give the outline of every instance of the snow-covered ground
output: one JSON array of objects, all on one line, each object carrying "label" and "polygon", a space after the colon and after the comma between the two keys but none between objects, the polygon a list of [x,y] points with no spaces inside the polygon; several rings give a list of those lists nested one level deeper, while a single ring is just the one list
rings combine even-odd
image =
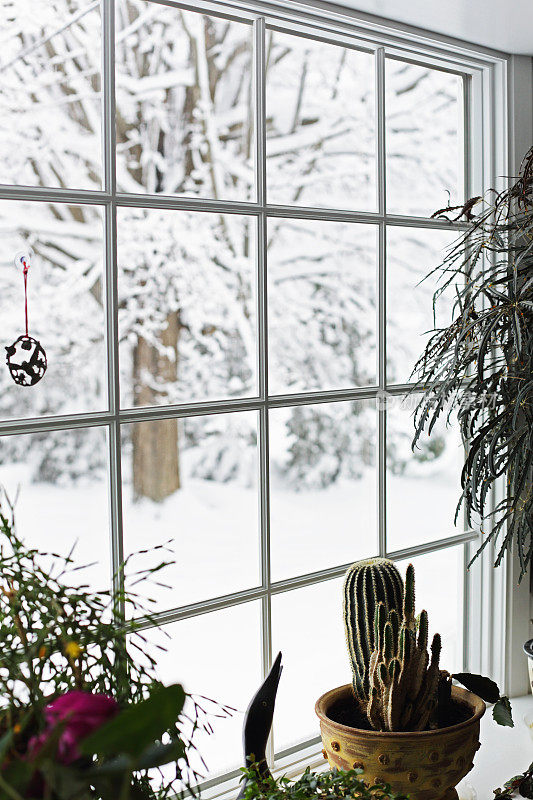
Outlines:
[{"label": "snow-covered ground", "polygon": [[[125,486],[124,528],[127,553],[174,538],[175,561],[164,574],[172,589],[152,588],[160,610],[257,585],[259,577],[258,499],[257,489],[190,479],[179,492],[162,504],[132,502],[129,488]],[[197,741],[212,773],[236,766],[240,763],[242,713],[260,680],[260,603],[256,601],[167,626],[168,639],[153,631],[150,638],[168,649],[157,654],[162,680],[183,682],[188,690],[229,704],[238,710],[231,719],[214,719],[215,734]],[[272,605],[273,651],[283,650],[285,665],[275,717],[275,745],[277,750],[318,733],[313,704],[322,691],[350,680],[341,620],[340,579],[273,596]],[[374,473],[368,469],[358,481],[341,481],[323,490],[295,492],[274,481],[272,489],[272,561],[274,580],[365,557],[376,552],[375,512],[376,494]],[[0,467],[0,481],[11,494],[20,486],[17,514],[18,530],[30,544],[66,553],[75,541],[77,563],[97,562],[86,573],[94,587],[107,586],[110,566],[106,483],[64,487],[29,482],[27,469],[17,464]],[[443,665],[460,668],[459,600],[461,547],[415,559],[418,607],[428,606],[432,630],[439,630],[444,638]],[[434,474],[428,478],[397,476],[389,484],[389,502],[396,508],[404,507],[420,536],[427,536],[428,528],[418,525],[415,520],[430,520],[436,537],[453,533],[448,510],[456,488],[442,475]],[[413,543],[413,532],[405,528],[405,544]],[[150,559],[144,556],[137,565],[147,565]]]}]

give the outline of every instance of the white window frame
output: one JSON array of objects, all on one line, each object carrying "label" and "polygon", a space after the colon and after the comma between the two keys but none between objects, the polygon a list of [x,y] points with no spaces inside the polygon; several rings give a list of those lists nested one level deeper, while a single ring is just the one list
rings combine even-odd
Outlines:
[{"label": "white window frame", "polygon": [[[106,427],[108,435],[111,559],[113,575],[118,575],[123,556],[120,429],[124,423],[253,410],[259,414],[261,584],[251,589],[165,611],[155,616],[161,625],[259,599],[262,605],[262,674],[269,670],[272,658],[271,596],[336,578],[345,573],[346,564],[280,581],[272,581],[270,566],[268,426],[270,409],[328,402],[376,398],[383,391],[401,396],[406,390],[406,385],[386,385],[386,226],[442,230],[463,229],[464,225],[387,213],[385,200],[386,184],[384,103],[385,99],[385,55],[461,74],[465,76],[465,142],[466,156],[465,193],[468,197],[503,183],[499,176],[509,175],[507,101],[508,57],[504,54],[459,42],[317,3],[247,0],[150,0],[158,4],[245,21],[253,27],[257,198],[251,202],[238,202],[124,193],[117,190],[115,155],[115,29],[114,0],[101,0],[103,35],[103,98],[104,190],[96,191],[0,186],[0,198],[5,199],[100,205],[104,209],[105,233],[107,355],[108,359],[108,411],[97,413],[0,422],[0,435],[96,426]],[[247,214],[258,219],[257,275],[258,363],[258,395],[251,398],[133,409],[120,407],[119,381],[117,254],[116,218],[120,206]],[[268,351],[266,255],[266,226],[268,217],[278,217],[372,223],[378,227],[379,322],[378,329],[379,371],[376,387],[277,395],[268,395]],[[377,134],[379,205],[375,213],[267,204],[266,195],[265,60],[265,30],[281,30],[374,53],[376,66]],[[505,631],[509,613],[508,580],[505,569],[493,575],[490,549],[464,579],[464,667],[488,669],[504,686],[509,669]],[[385,525],[386,469],[386,410],[378,411],[378,493],[379,555],[399,560],[461,544],[465,566],[471,553],[479,544],[479,532],[469,531],[423,545],[392,552],[387,550]],[[287,770],[292,762],[299,765],[317,753],[318,736],[276,755],[271,744],[269,761]],[[204,788],[220,793],[220,783],[236,776],[228,774],[207,782]]]}]

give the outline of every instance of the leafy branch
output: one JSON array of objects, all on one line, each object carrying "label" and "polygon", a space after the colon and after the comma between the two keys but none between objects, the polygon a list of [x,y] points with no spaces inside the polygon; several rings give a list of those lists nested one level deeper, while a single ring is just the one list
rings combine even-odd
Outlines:
[{"label": "leafy branch", "polygon": [[[455,290],[452,321],[447,327],[435,329],[412,373],[415,378],[414,392],[423,392],[415,410],[414,450],[424,430],[430,434],[438,418],[456,408],[461,431],[468,450],[461,476],[462,490],[455,519],[463,506],[470,527],[480,520],[485,537],[476,557],[489,542],[501,539],[495,565],[499,565],[505,553],[515,544],[521,566],[521,580],[533,555],[533,488],[531,478],[533,462],[533,151],[532,147],[524,158],[518,179],[510,188],[500,193],[490,192],[483,198],[473,198],[464,205],[459,213],[469,221],[469,227],[448,252],[442,264],[426,277],[439,273],[439,285],[433,299],[433,309],[444,291],[450,287]],[[492,506],[491,490],[502,475],[507,477],[506,495]],[[449,214],[457,209],[440,209],[435,215],[453,221]],[[482,202],[482,213],[475,217],[471,209]]]},{"label": "leafy branch", "polygon": [[270,775],[262,777],[252,765],[252,769],[242,769],[243,775],[242,780],[247,779],[243,800],[335,800],[339,798],[358,798],[358,800],[408,800],[407,796],[393,792],[389,784],[381,783],[368,784],[360,778],[363,770],[359,769],[344,771],[335,769],[318,773],[311,772],[308,767],[299,779],[292,781],[285,776],[275,779]]},{"label": "leafy branch", "polygon": [[[200,775],[190,763],[197,731],[212,732],[204,698],[195,699],[178,684],[165,687],[157,680],[155,659],[135,618],[156,624],[139,595],[121,590],[118,599],[111,591],[95,592],[71,583],[74,568],[71,554],[65,557],[28,548],[15,532],[12,506],[6,498],[7,513],[0,504],[0,796],[14,798],[33,796],[56,797],[60,800],[87,800],[91,797],[162,800],[188,788],[193,795]],[[133,585],[154,577],[166,562],[131,575]],[[168,764],[169,772],[160,772],[160,787],[154,788],[152,772]],[[211,702],[220,716],[231,715],[231,709]],[[87,720],[100,720],[95,729]]]}]

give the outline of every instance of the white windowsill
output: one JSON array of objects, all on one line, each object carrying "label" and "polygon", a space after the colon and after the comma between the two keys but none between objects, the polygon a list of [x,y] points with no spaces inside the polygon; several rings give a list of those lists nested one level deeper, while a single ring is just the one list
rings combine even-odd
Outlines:
[{"label": "white windowsill", "polygon": [[533,713],[533,695],[511,699],[515,728],[499,727],[492,718],[492,710],[489,708],[481,722],[481,747],[474,760],[475,767],[457,788],[460,800],[490,800],[493,796],[493,790],[515,775],[522,773],[533,760],[533,739],[524,722],[524,715]]},{"label": "white windowsill", "polygon": [[[508,728],[497,725],[492,718],[492,708],[488,709],[481,722],[481,747],[474,759],[474,768],[458,786],[459,800],[492,800],[493,790],[515,775],[522,773],[533,760],[533,737],[524,722],[524,715],[533,713],[533,695],[511,699],[515,728]],[[328,767],[321,753],[322,745],[319,743],[280,761],[274,771],[275,776],[285,775],[292,778],[298,777],[307,766],[319,771]],[[202,793],[202,797],[208,800],[231,800],[239,793],[238,781],[235,777],[224,783],[214,786]]]}]

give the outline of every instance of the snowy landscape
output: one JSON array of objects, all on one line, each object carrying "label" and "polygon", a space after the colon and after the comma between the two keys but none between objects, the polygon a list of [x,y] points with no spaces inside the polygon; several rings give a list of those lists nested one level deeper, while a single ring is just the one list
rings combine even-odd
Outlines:
[{"label": "snowy landscape", "polygon": [[[119,206],[117,214],[119,316],[120,404],[125,408],[255,397],[258,391],[257,220],[251,215]],[[140,0],[117,0],[116,94],[117,180],[121,192],[243,201],[255,199],[251,26]],[[255,410],[122,425],[123,548],[127,554],[172,540],[173,559],[163,578],[171,588],[151,587],[155,609],[163,611],[259,585],[258,417]],[[11,262],[16,251],[30,246],[34,253],[29,281],[30,332],[45,346],[49,365],[45,378],[31,390],[13,384],[6,369],[0,370],[0,414],[4,421],[107,410],[104,211],[99,205],[0,200],[2,347],[17,339],[24,325],[22,277]],[[0,80],[0,183],[100,191],[103,179],[101,132],[101,23],[98,2],[59,0],[36,4],[26,0],[1,1],[11,23],[3,35]],[[270,394],[372,387],[377,382],[377,225],[271,217],[267,226],[268,362]],[[371,54],[267,30],[267,202],[376,212],[375,77]],[[271,568],[273,582],[346,563],[377,553],[377,409],[375,399],[281,407],[269,411]],[[101,588],[110,584],[109,450],[105,425],[0,436],[0,484],[15,498],[18,529],[30,544],[66,554],[72,546],[91,586]],[[425,215],[462,198],[462,82],[458,76],[387,58],[386,77],[387,195],[390,213]],[[167,626],[166,654],[159,657],[161,676],[239,709],[232,719],[216,721],[216,736],[200,744],[211,774],[239,765],[242,713],[260,680],[260,603],[255,601]],[[340,579],[272,597],[273,652],[283,649],[285,665],[275,722],[275,747],[279,750],[318,733],[312,707],[320,692],[350,679],[340,614]],[[391,552],[453,535],[462,449],[456,432],[443,422],[413,455],[411,410],[394,397],[387,406],[387,535]],[[390,384],[406,382],[434,324],[431,301],[436,280],[420,281],[440,260],[454,236],[446,231],[393,226],[387,228],[387,378]],[[427,604],[432,628],[444,635],[444,666],[461,668],[461,546],[415,559],[420,607]],[[435,323],[449,319],[451,303],[444,297]]]}]

